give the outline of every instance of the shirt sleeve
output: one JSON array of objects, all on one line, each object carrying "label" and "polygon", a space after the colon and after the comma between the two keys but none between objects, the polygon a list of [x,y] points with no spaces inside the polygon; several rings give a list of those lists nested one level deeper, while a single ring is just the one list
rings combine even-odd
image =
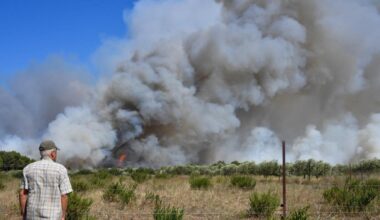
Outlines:
[{"label": "shirt sleeve", "polygon": [[23,189],[28,190],[28,183],[25,172],[25,168],[23,171],[23,176],[21,180],[20,187],[20,189]]},{"label": "shirt sleeve", "polygon": [[65,168],[61,173],[60,180],[59,188],[61,193],[61,195],[67,194],[73,191],[72,188],[67,171]]}]

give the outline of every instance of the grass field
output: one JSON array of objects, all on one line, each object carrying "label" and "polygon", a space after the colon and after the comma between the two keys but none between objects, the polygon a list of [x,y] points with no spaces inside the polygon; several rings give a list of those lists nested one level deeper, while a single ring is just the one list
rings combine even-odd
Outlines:
[{"label": "grass field", "polygon": [[[272,192],[280,198],[282,194],[281,181],[279,177],[270,177],[266,178],[259,176],[254,177],[257,183],[255,189],[242,189],[231,185],[229,176],[211,176],[211,184],[208,188],[192,189],[189,183],[189,176],[175,176],[160,178],[152,176],[138,183],[131,201],[128,205],[123,205],[119,202],[109,202],[102,198],[107,187],[113,183],[119,182],[129,187],[137,183],[128,175],[115,176],[110,174],[102,175],[86,174],[88,175],[71,175],[73,186],[79,190],[78,194],[84,198],[90,198],[93,202],[88,213],[89,219],[153,219],[153,214],[155,203],[152,199],[156,194],[167,205],[184,209],[184,219],[254,219],[254,217],[247,217],[247,211],[249,207],[249,197],[254,192]],[[287,183],[287,202],[289,212],[309,205],[309,219],[376,219],[380,217],[377,206],[368,212],[364,211],[359,213],[346,213],[338,211],[325,202],[323,198],[323,192],[335,183],[344,182],[344,177],[325,177],[318,179],[305,180],[301,177],[289,177]],[[4,187],[0,191],[0,219],[20,219],[18,205],[18,192],[19,180],[10,174],[2,174],[1,176]],[[282,210],[279,205],[273,217],[279,220]]]}]

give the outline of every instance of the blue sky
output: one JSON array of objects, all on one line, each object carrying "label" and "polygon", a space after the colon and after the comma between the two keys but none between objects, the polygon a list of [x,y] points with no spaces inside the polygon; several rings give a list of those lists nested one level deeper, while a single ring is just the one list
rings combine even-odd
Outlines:
[{"label": "blue sky", "polygon": [[101,44],[102,40],[111,37],[121,37],[125,35],[127,31],[123,19],[123,11],[126,9],[131,9],[136,0],[0,0],[0,84],[5,85],[9,78],[18,71],[26,68],[30,63],[43,61],[50,55],[59,55],[76,60],[86,65],[90,65],[91,56],[94,52]]}]

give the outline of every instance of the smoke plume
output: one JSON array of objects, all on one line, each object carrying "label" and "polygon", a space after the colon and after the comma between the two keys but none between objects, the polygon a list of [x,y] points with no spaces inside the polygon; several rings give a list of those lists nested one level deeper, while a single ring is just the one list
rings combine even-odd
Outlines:
[{"label": "smoke plume", "polygon": [[378,1],[368,0],[241,0],[237,1],[223,0],[164,0],[160,1],[142,0],[137,2],[133,10],[125,12],[124,18],[130,34],[125,39],[107,40],[97,51],[94,58],[104,75],[92,89],[85,80],[78,80],[81,71],[58,62],[32,68],[26,72],[43,72],[36,77],[22,74],[17,78],[10,93],[0,89],[1,116],[0,146],[31,154],[43,138],[54,139],[62,149],[62,161],[79,166],[95,166],[101,163],[110,163],[120,155],[127,155],[125,165],[156,166],[189,163],[207,163],[219,160],[252,160],[259,161],[280,159],[280,140],[287,140],[289,160],[314,158],[332,163],[342,163],[380,156],[380,43],[380,5]]}]

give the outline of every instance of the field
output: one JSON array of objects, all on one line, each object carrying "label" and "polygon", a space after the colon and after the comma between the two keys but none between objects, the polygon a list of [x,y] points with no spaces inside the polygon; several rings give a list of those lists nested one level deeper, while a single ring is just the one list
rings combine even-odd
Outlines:
[{"label": "field", "polygon": [[[231,184],[231,175],[218,175],[207,177],[210,181],[210,185],[197,189],[190,186],[190,179],[195,177],[188,175],[156,175],[143,172],[135,174],[119,170],[113,169],[99,171],[95,173],[89,172],[81,172],[70,175],[73,186],[80,198],[87,198],[92,200],[88,213],[84,213],[85,219],[152,219],[157,204],[156,197],[160,200],[164,207],[169,206],[178,210],[184,209],[183,219],[255,219],[260,217],[247,214],[250,207],[250,197],[253,192],[264,193],[270,191],[281,201],[282,189],[280,177],[246,176],[253,177],[256,181],[256,185],[252,188],[241,188]],[[323,196],[323,192],[334,185],[344,184],[346,178],[342,176],[335,177],[329,176],[311,179],[291,176],[287,178],[287,193],[288,215],[293,211],[307,206],[308,219],[375,219],[380,218],[378,198],[371,202],[371,205],[360,211],[354,210],[347,211],[336,208],[332,205],[327,203]],[[3,172],[1,176],[3,186],[0,190],[0,219],[20,219],[18,208],[18,189],[19,181],[17,177],[21,173],[17,171],[12,171],[7,173]],[[130,201],[122,200],[117,197],[105,199],[104,195],[107,189],[118,184],[134,191]],[[280,219],[282,208],[277,206],[274,212],[273,219]]]}]

